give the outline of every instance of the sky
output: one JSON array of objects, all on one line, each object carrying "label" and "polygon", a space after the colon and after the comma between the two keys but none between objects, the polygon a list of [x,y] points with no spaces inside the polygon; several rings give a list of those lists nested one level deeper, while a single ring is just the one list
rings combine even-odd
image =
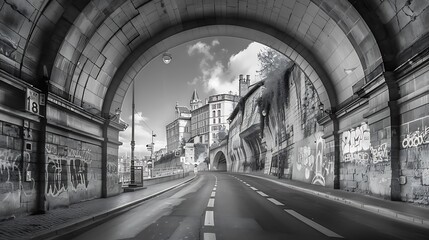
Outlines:
[{"label": "sky", "polygon": [[[194,89],[198,92],[199,98],[203,101],[210,96],[216,94],[232,92],[238,94],[238,74],[250,75],[252,85],[260,78],[257,72],[260,68],[256,55],[266,46],[255,42],[239,38],[227,37],[211,37],[191,41],[168,50],[172,56],[172,60],[168,65],[163,62],[161,56],[155,58],[140,71],[135,80],[135,156],[139,157],[150,155],[145,146],[151,142],[151,132],[155,133],[154,142],[154,152],[167,146],[165,125],[175,120],[175,109],[176,102],[183,106],[188,106]],[[125,131],[120,133],[120,140],[123,144],[119,149],[119,156],[130,155],[131,127],[131,112],[132,92],[130,87],[127,92],[122,107],[121,119],[128,123],[129,127]]]}]

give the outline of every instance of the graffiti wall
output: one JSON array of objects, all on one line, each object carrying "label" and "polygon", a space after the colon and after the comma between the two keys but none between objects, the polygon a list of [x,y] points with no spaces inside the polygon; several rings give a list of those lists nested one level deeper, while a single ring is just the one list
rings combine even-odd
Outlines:
[{"label": "graffiti wall", "polygon": [[[30,212],[35,208],[37,193],[36,195],[35,174],[36,170],[35,165],[35,160],[37,153],[35,148],[29,148],[36,143],[32,140],[37,134],[35,131],[12,124],[0,121],[0,219],[3,219]],[[27,149],[24,148],[26,144]]]},{"label": "graffiti wall", "polygon": [[359,126],[348,130],[341,133],[340,164],[340,184],[341,188],[350,191],[354,191],[366,193],[371,193],[377,195],[386,196],[390,195],[391,168],[389,152],[387,143],[377,144],[371,144],[371,131],[369,125],[364,122]]},{"label": "graffiti wall", "polygon": [[[51,209],[62,206],[67,206],[73,203],[101,197],[101,147],[96,145],[50,133],[47,134],[45,173],[46,174],[45,193],[47,208]],[[110,163],[114,160],[108,162],[108,172],[114,173],[118,170]],[[108,187],[113,185],[108,183]]]},{"label": "graffiti wall", "polygon": [[403,130],[401,137],[400,162],[401,164],[401,174],[405,181],[403,184],[401,191],[401,196],[403,201],[416,202],[416,203],[429,204],[429,117],[425,117],[425,118],[402,125],[401,129]]},{"label": "graffiti wall", "polygon": [[305,139],[297,143],[296,153],[295,154],[297,157],[293,167],[293,173],[292,178],[296,180],[307,182],[313,184],[325,186],[333,186],[334,172],[334,159],[330,155],[326,153],[329,148],[322,137],[323,133],[319,132],[309,138],[305,138]]}]

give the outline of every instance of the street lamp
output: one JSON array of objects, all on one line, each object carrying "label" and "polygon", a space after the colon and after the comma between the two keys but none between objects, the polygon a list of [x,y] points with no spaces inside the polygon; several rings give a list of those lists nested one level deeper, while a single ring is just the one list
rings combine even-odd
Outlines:
[{"label": "street lamp", "polygon": [[172,58],[171,54],[167,52],[165,52],[164,54],[163,52],[162,59],[165,64],[169,64],[171,62]]}]

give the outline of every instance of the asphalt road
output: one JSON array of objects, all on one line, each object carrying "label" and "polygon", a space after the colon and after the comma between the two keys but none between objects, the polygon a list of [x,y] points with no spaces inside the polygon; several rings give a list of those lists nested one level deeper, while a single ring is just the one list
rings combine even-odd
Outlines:
[{"label": "asphalt road", "polygon": [[83,233],[73,239],[152,239],[157,240],[164,239],[183,240],[200,239],[208,240],[217,239],[244,239],[248,240],[259,239],[329,239],[333,238],[356,239],[428,239],[429,229],[423,228],[394,220],[332,201],[280,186],[276,184],[265,180],[237,174],[204,172],[199,174],[198,178],[190,184],[161,195],[142,204],[121,215]]}]

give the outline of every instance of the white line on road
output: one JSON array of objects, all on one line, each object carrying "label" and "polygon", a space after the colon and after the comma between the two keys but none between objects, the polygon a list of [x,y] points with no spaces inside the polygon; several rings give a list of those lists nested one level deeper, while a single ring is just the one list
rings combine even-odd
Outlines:
[{"label": "white line on road", "polygon": [[204,233],[204,240],[216,240],[216,236],[215,233]]},{"label": "white line on road", "polygon": [[214,212],[212,211],[206,211],[204,225],[207,226],[214,226]]},{"label": "white line on road", "polygon": [[264,197],[268,197],[268,195],[261,191],[257,191],[257,193]]},{"label": "white line on road", "polygon": [[216,192],[212,192],[211,195],[211,197],[215,197]]},{"label": "white line on road", "polygon": [[256,191],[259,190],[254,187],[250,187],[252,190]]},{"label": "white line on road", "polygon": [[267,200],[268,200],[276,205],[281,206],[285,205],[284,204],[280,202],[273,198],[267,198]]},{"label": "white line on road", "polygon": [[214,186],[213,191],[216,191],[216,187],[215,188]]},{"label": "white line on road", "polygon": [[330,230],[311,220],[292,210],[285,209],[285,211],[296,218],[320,232],[329,237],[342,238],[344,238],[343,237]]},{"label": "white line on road", "polygon": [[210,198],[208,203],[207,207],[214,207],[215,198],[214,200],[214,198]]},{"label": "white line on road", "polygon": [[249,184],[245,184],[246,186],[251,187],[251,185]]}]

